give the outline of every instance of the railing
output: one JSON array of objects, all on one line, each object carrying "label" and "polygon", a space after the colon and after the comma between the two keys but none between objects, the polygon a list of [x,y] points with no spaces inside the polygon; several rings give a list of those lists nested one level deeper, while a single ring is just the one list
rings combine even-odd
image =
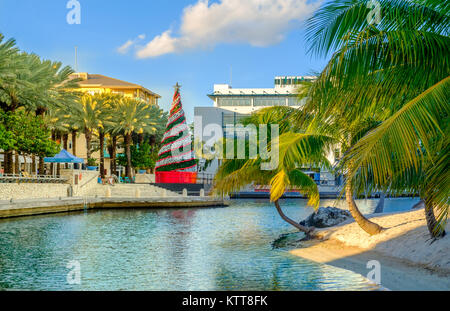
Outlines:
[{"label": "railing", "polygon": [[315,180],[315,183],[319,186],[338,186],[337,183],[337,181],[333,180]]},{"label": "railing", "polygon": [[78,189],[80,189],[84,187],[88,184],[92,182],[94,180],[99,178],[97,177],[99,176],[95,175],[92,177],[86,182],[78,187]]},{"label": "railing", "polygon": [[44,176],[28,176],[13,174],[0,174],[0,183],[65,183],[67,182],[67,178],[62,177]]}]

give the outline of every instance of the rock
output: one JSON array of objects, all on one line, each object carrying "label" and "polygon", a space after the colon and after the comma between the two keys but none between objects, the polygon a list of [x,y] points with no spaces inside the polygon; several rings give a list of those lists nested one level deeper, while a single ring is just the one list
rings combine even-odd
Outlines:
[{"label": "rock", "polygon": [[302,232],[292,232],[294,233],[289,233],[280,235],[277,239],[272,242],[272,247],[273,249],[278,248],[297,248],[301,247],[300,242],[305,239],[306,235]]},{"label": "rock", "polygon": [[350,211],[343,210],[335,207],[320,207],[317,211],[304,220],[300,222],[301,225],[310,227],[312,226],[318,228],[322,228],[331,227],[341,223],[351,217]]}]

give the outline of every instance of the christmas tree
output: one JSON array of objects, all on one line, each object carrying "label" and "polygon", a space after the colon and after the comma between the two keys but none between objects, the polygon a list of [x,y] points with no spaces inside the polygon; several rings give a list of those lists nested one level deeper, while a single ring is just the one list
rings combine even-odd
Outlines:
[{"label": "christmas tree", "polygon": [[156,172],[197,172],[197,162],[194,157],[191,135],[189,127],[186,122],[185,114],[182,107],[180,93],[179,91],[180,87],[177,82],[175,88],[175,92],[168,122],[166,127],[166,131],[163,137],[162,143],[162,147],[158,155],[158,160],[156,164]]}]

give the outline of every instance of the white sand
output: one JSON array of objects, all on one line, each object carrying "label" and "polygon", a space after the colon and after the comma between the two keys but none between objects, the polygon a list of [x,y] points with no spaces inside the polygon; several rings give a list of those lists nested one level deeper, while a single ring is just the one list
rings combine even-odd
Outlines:
[{"label": "white sand", "polygon": [[443,238],[432,242],[428,233],[423,209],[405,212],[385,214],[370,217],[370,219],[388,230],[372,237],[366,233],[353,221],[349,221],[344,224],[332,228],[318,229],[317,233],[323,241],[319,242],[313,241],[307,244],[308,247],[291,251],[292,254],[311,260],[328,264],[351,270],[366,276],[370,269],[365,266],[369,260],[378,260],[381,265],[381,285],[393,290],[450,290],[450,224],[447,225],[447,235]]}]

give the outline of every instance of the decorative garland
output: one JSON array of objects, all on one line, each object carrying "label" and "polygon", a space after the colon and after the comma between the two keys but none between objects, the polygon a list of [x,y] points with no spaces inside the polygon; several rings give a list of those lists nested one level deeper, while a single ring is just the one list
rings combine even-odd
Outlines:
[{"label": "decorative garland", "polygon": [[168,122],[166,126],[166,131],[162,140],[162,147],[159,152],[158,156],[158,160],[156,164],[156,171],[159,172],[175,171],[180,172],[197,172],[197,162],[194,157],[194,152],[192,148],[192,142],[190,130],[187,124],[184,112],[182,108],[181,99],[178,86],[177,85],[175,92]]}]

